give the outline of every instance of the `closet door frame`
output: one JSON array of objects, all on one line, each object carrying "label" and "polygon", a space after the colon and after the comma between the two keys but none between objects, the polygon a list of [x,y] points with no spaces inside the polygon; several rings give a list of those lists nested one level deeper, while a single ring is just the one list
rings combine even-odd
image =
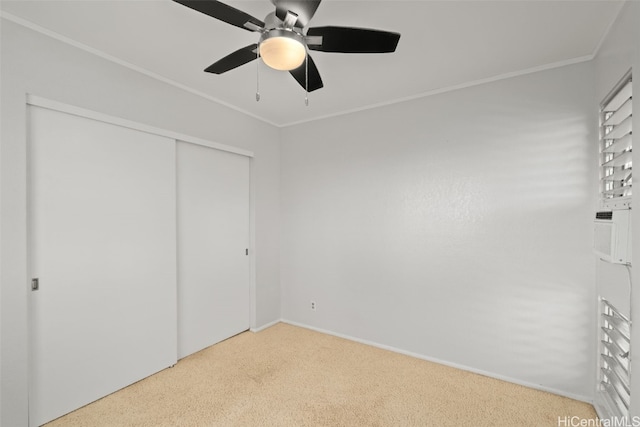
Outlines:
[{"label": "closet door frame", "polygon": [[[177,149],[178,141],[198,145],[243,156],[249,158],[249,189],[250,193],[249,208],[249,278],[250,330],[256,330],[256,284],[255,261],[255,191],[254,152],[235,147],[213,142],[183,134],[147,125],[74,106],[55,101],[27,93],[26,105],[44,108],[102,122],[161,136],[174,140]],[[27,310],[31,310],[31,304],[27,303]],[[32,327],[27,325],[29,335]],[[32,351],[29,347],[28,354]],[[28,272],[32,268],[28,266]],[[27,250],[31,250],[28,245]]]}]

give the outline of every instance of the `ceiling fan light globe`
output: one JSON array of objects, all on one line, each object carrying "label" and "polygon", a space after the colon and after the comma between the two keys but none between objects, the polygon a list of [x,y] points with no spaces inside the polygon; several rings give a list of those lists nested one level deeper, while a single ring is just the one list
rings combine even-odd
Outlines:
[{"label": "ceiling fan light globe", "polygon": [[265,38],[260,44],[260,54],[265,64],[272,68],[277,70],[288,71],[298,68],[304,62],[306,55],[306,48],[304,44],[298,40],[295,33],[291,33],[295,36],[283,35],[277,35]]}]

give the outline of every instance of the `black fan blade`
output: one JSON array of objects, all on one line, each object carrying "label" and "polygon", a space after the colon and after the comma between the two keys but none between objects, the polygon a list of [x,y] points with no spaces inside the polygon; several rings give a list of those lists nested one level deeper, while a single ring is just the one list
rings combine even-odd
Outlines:
[{"label": "black fan blade", "polygon": [[307,55],[308,65],[308,89],[307,86],[307,79],[306,75],[307,71],[307,65],[304,61],[300,67],[290,71],[290,73],[303,88],[309,92],[314,91],[323,87],[323,83],[321,77],[317,68],[311,56]]},{"label": "black fan blade", "polygon": [[204,71],[216,74],[221,74],[245,64],[257,58],[257,44],[252,44],[234,52],[221,59],[204,70]]},{"label": "black fan blade", "polygon": [[295,26],[301,28],[306,27],[316,11],[321,1],[322,0],[272,0],[276,7],[276,16],[283,22],[288,10],[294,13],[298,16]]},{"label": "black fan blade", "polygon": [[[176,2],[195,10],[225,22],[243,29],[250,31],[255,31],[265,27],[265,23],[246,13],[218,1],[214,0],[173,0]],[[246,26],[247,22],[249,26]]]},{"label": "black fan blade", "polygon": [[399,33],[368,29],[348,27],[344,27],[327,26],[325,27],[320,27],[308,28],[307,36],[322,36],[322,43],[318,45],[309,44],[308,49],[326,52],[353,53],[383,53],[394,52],[398,43],[400,37]]}]

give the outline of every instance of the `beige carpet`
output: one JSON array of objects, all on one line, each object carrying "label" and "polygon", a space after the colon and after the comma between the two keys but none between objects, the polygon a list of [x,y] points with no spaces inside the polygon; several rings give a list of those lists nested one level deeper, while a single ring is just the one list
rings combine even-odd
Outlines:
[{"label": "beige carpet", "polygon": [[594,420],[596,415],[592,405],[368,346],[286,324],[281,323],[256,334],[246,332],[181,360],[177,365],[49,423],[48,426],[366,426],[558,426],[558,416]]}]

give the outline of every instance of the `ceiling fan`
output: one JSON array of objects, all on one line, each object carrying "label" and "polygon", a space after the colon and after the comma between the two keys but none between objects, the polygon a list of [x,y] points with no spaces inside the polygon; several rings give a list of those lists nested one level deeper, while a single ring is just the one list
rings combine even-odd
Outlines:
[{"label": "ceiling fan", "polygon": [[306,28],[322,0],[270,0],[275,6],[275,12],[271,13],[262,21],[244,12],[216,0],[173,0],[176,2],[202,13],[248,31],[260,33],[259,41],[236,51],[219,60],[205,69],[208,73],[221,74],[252,61],[260,57],[268,66],[277,70],[288,71],[308,93],[323,87],[323,83],[317,68],[307,50],[343,53],[385,53],[394,52],[400,37],[399,33],[360,28],[331,26]]}]

